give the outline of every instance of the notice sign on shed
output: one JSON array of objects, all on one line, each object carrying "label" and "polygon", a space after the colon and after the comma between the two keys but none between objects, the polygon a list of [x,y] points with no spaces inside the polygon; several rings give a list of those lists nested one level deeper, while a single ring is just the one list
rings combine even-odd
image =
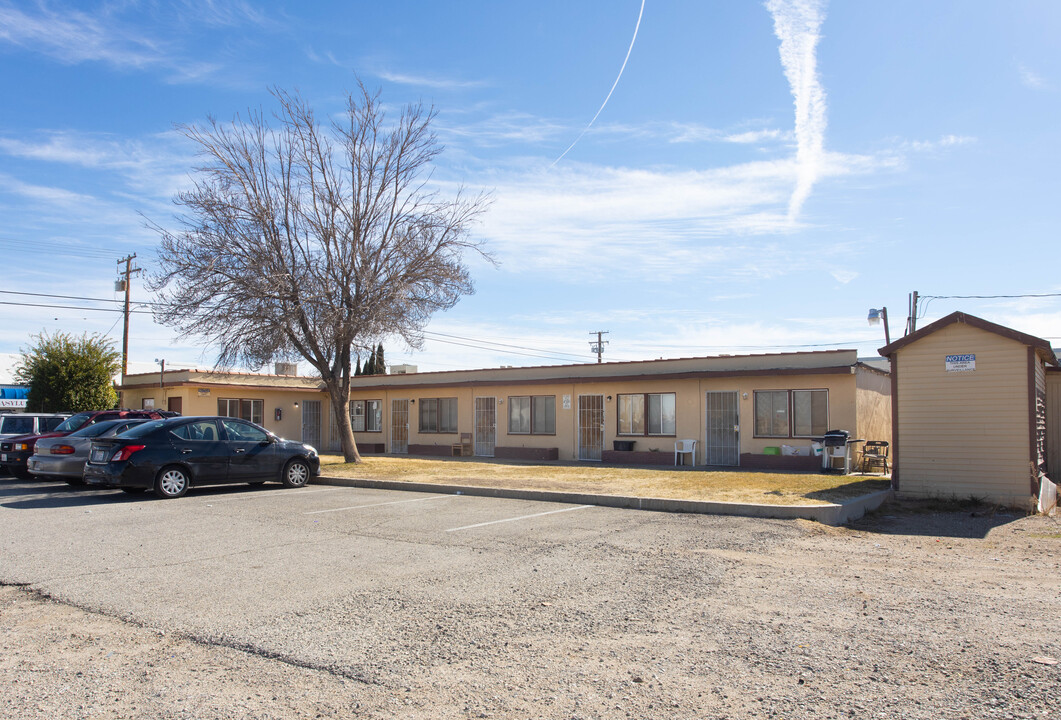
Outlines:
[{"label": "notice sign on shed", "polygon": [[961,354],[957,355],[949,355],[945,356],[945,366],[947,372],[967,372],[975,370],[975,362],[976,358],[975,354]]}]

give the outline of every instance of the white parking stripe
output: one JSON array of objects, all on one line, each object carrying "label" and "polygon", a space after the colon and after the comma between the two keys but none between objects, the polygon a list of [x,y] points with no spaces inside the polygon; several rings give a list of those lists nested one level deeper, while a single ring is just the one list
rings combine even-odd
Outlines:
[{"label": "white parking stripe", "polygon": [[596,507],[592,505],[584,505],[539,513],[504,519],[447,529],[446,532],[452,532],[482,527],[495,524],[502,523],[511,522],[554,514]]},{"label": "white parking stripe", "polygon": [[244,501],[262,498],[279,498],[286,496],[289,500],[292,495],[302,496],[345,489],[339,487],[315,489],[279,488],[275,487],[249,493],[222,497],[197,496],[202,504],[214,504]]},{"label": "white parking stripe", "polygon": [[304,512],[303,514],[307,515],[327,513],[366,508],[398,504],[419,502],[458,497],[455,495],[440,495],[426,498],[421,498],[410,500],[395,501],[367,504],[322,510]]}]

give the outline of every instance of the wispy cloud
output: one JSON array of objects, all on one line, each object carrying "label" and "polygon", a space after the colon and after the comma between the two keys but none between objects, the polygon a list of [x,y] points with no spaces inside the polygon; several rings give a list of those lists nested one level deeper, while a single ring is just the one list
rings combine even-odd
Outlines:
[{"label": "wispy cloud", "polygon": [[[639,124],[619,123],[604,123],[594,126],[594,138],[600,142],[657,141],[672,144],[724,143],[728,144],[774,146],[792,143],[792,132],[768,128],[750,130],[742,128],[721,129],[694,123],[667,121],[654,121]],[[511,143],[521,143],[542,145],[556,141],[573,131],[572,125],[520,112],[497,113],[472,121],[455,122],[458,113],[448,109],[439,119],[438,130],[443,136],[482,147],[494,147]]]},{"label": "wispy cloud", "polygon": [[1017,67],[1021,84],[1030,89],[1037,90],[1042,90],[1049,89],[1049,84],[1046,79],[1022,63],[1019,63]]},{"label": "wispy cloud", "polygon": [[8,174],[0,174],[0,192],[7,192],[29,200],[42,202],[51,205],[69,208],[82,206],[93,202],[94,198],[62,188],[27,183]]},{"label": "wispy cloud", "polygon": [[249,25],[261,27],[273,25],[274,21],[266,14],[252,4],[243,0],[182,0],[180,4],[183,16],[191,18],[195,23],[216,27],[241,27]]},{"label": "wispy cloud", "polygon": [[821,3],[817,0],[768,0],[766,6],[773,16],[776,35],[780,42],[780,59],[794,98],[795,110],[795,134],[797,145],[797,169],[796,185],[789,202],[788,217],[794,221],[822,172],[824,138],[826,127],[826,108],[825,93],[819,81],[816,66],[816,49],[824,16]]},{"label": "wispy cloud", "polygon": [[776,129],[748,131],[725,135],[723,139],[727,142],[742,144],[759,144],[769,142],[791,140],[792,134]]},{"label": "wispy cloud", "polygon": [[31,139],[0,136],[0,155],[35,161],[67,165],[95,170],[114,171],[120,179],[117,183],[108,184],[108,191],[114,195],[122,187],[133,188],[139,198],[170,198],[178,190],[186,186],[189,169],[194,166],[194,151],[180,135],[174,132],[153,135],[138,139],[120,139],[106,134],[65,131],[52,131],[37,134]]},{"label": "wispy cloud", "polygon": [[[770,277],[804,266],[798,252],[789,253],[783,246],[764,254],[764,245],[800,228],[783,210],[800,168],[793,158],[772,161],[759,161],[702,171],[612,168],[574,164],[557,173],[514,168],[485,179],[494,189],[494,203],[481,228],[505,266],[564,273],[590,266],[602,270],[602,277],[657,272],[679,275],[723,273],[729,276]],[[894,162],[891,158],[829,154],[821,158],[819,173],[824,177],[869,173]]]},{"label": "wispy cloud", "polygon": [[436,89],[451,90],[485,87],[486,83],[482,81],[460,80],[448,78],[406,74],[404,73],[383,70],[374,73],[382,79],[397,84],[425,87]]},{"label": "wispy cloud", "polygon": [[898,141],[894,149],[900,152],[908,152],[931,153],[956,147],[977,143],[976,137],[952,134],[947,134],[936,140]]},{"label": "wispy cloud", "polygon": [[[194,82],[215,77],[221,66],[184,54],[172,31],[165,35],[151,32],[147,18],[138,18],[137,22],[126,21],[119,15],[124,5],[104,6],[96,13],[42,1],[31,10],[0,3],[0,44],[7,43],[47,56],[61,63],[72,65],[89,62],[100,62],[123,71],[157,69],[165,71],[171,82]],[[167,19],[165,23],[169,28],[185,23],[214,27],[245,23],[262,24],[266,21],[254,9],[242,2],[219,2],[215,0],[184,1],[177,9],[178,15]]]}]

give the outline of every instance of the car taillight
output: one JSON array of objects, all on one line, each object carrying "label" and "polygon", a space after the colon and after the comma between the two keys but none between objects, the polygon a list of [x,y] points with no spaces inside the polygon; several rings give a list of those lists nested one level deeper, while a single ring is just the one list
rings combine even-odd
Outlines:
[{"label": "car taillight", "polygon": [[75,453],[75,448],[73,446],[65,445],[59,445],[57,446],[53,446],[50,450],[50,454],[57,455],[66,455]]},{"label": "car taillight", "polygon": [[121,448],[111,456],[110,461],[115,462],[125,461],[129,459],[131,455],[145,448],[145,445],[128,445]]}]

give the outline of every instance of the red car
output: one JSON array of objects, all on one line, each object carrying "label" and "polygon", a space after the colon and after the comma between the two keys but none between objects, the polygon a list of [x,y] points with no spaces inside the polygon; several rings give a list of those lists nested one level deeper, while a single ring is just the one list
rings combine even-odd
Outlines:
[{"label": "red car", "polygon": [[31,477],[27,467],[28,459],[34,454],[36,443],[39,439],[46,438],[63,437],[84,427],[101,421],[128,418],[159,419],[176,415],[177,413],[166,411],[142,410],[126,410],[87,411],[75,414],[66,419],[51,432],[40,434],[29,434],[4,439],[0,444],[0,470],[5,470],[9,474],[21,479],[27,479]]}]

